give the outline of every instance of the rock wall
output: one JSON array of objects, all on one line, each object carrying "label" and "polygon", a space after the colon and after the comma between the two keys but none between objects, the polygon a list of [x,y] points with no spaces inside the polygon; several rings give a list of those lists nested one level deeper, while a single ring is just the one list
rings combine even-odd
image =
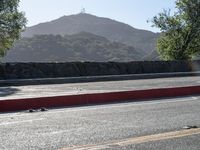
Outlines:
[{"label": "rock wall", "polygon": [[10,63],[0,64],[0,79],[18,79],[39,78],[44,78],[65,77],[69,77],[90,76],[111,75],[134,74],[158,73],[173,72],[185,72],[200,71],[200,61],[151,61],[145,61],[141,62],[129,62],[125,63],[119,62],[108,62],[104,63],[98,62],[84,62],[50,63]]}]

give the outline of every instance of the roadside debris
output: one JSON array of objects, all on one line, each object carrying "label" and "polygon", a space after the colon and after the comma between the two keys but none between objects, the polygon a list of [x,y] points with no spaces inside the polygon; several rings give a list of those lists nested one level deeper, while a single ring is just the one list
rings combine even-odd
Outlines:
[{"label": "roadside debris", "polygon": [[199,128],[196,126],[191,126],[187,125],[189,126],[184,126],[183,129],[190,129]]},{"label": "roadside debris", "polygon": [[48,109],[44,107],[40,108],[40,111],[48,111]]},{"label": "roadside debris", "polygon": [[36,112],[36,110],[34,109],[29,109],[28,112],[31,113]]},{"label": "roadside debris", "polygon": [[37,112],[41,112],[48,111],[48,109],[44,107],[43,107],[39,109],[31,109],[27,110],[27,112],[32,113]]}]

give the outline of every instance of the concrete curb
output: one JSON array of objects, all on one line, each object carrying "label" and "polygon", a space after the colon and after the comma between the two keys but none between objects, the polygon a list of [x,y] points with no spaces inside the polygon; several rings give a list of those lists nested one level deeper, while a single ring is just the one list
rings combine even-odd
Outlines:
[{"label": "concrete curb", "polygon": [[175,77],[179,77],[196,76],[200,76],[200,72],[174,72],[172,73],[158,73],[142,74],[138,74],[120,75],[114,75],[96,76],[90,76],[72,77],[54,78],[48,78],[30,79],[22,79],[4,80],[0,80],[0,87],[5,86],[14,86],[33,85],[52,84],[74,83],[76,83],[93,82],[112,81],[128,80],[147,79],[164,78]]},{"label": "concrete curb", "polygon": [[187,87],[175,87],[171,88],[153,89],[145,90],[125,91],[121,92],[99,93],[87,94],[75,95],[61,96],[49,97],[29,98],[25,99],[5,100],[0,101],[0,112],[18,111],[22,110],[33,109],[38,109],[42,107],[50,108],[55,107],[75,106],[79,105],[96,104],[108,103],[115,102],[132,101],[145,100],[149,100],[155,98],[170,97],[191,95],[200,94],[200,86],[189,86]]}]

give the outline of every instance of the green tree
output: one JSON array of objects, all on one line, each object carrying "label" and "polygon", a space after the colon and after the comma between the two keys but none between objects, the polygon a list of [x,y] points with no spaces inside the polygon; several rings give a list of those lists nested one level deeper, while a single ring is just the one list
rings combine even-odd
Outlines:
[{"label": "green tree", "polygon": [[20,36],[20,32],[25,28],[26,20],[23,13],[18,11],[19,0],[0,0],[0,57],[4,56],[6,53],[6,52]]},{"label": "green tree", "polygon": [[188,60],[193,59],[191,58],[200,54],[200,0],[176,0],[176,12],[172,15],[171,16],[170,10],[164,10],[164,12],[158,14],[158,16],[155,16],[152,21],[153,22],[153,26],[160,28],[161,32],[161,36],[158,40],[157,42],[157,46],[158,52],[164,60],[182,60],[186,59]]}]

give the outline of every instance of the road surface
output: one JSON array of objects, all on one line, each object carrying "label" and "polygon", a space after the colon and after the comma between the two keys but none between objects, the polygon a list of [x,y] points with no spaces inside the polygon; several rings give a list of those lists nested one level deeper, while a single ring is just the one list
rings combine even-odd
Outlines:
[{"label": "road surface", "polygon": [[122,150],[120,149],[129,150],[200,150],[200,130],[199,128],[188,130],[183,129],[183,127],[188,125],[200,127],[200,97],[181,97],[177,98],[154,100],[146,102],[136,102],[115,104],[66,108],[50,110],[45,112],[38,112],[32,113],[24,112],[0,114],[0,150],[14,150],[18,149],[23,150],[59,150],[61,149],[66,150],[71,148],[80,150],[91,149]]}]

